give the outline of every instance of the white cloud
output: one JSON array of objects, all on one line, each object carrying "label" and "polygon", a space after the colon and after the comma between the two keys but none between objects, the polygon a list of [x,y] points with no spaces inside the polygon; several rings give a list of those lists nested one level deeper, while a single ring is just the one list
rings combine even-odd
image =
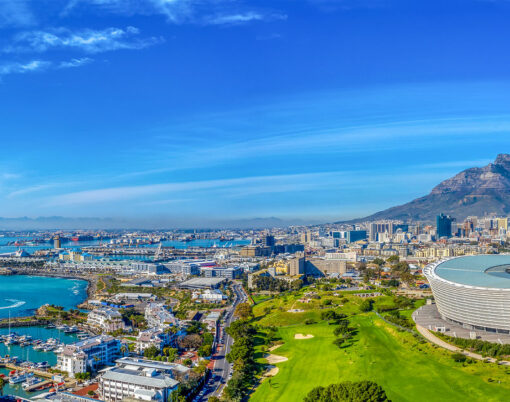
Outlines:
[{"label": "white cloud", "polygon": [[287,16],[282,14],[268,14],[268,15],[257,12],[244,12],[246,13],[229,14],[225,14],[208,17],[205,20],[206,23],[214,25],[231,25],[242,24],[254,21],[282,20],[286,20]]},{"label": "white cloud", "polygon": [[[246,177],[214,180],[183,182],[179,182],[145,185],[117,187],[93,190],[82,191],[58,195],[50,198],[48,206],[100,203],[154,196],[162,194],[184,192],[188,193],[192,191],[203,190],[220,190],[224,191],[230,189],[246,190],[247,186],[259,188],[258,192],[263,188],[268,192],[279,192],[282,185],[287,185],[286,191],[289,191],[289,185],[294,183],[294,189],[303,188],[305,185],[304,181],[307,181],[315,186],[320,185],[318,180],[319,178],[326,179],[338,178],[344,172],[328,172],[324,173],[314,173],[283,175]],[[328,186],[332,184],[328,179]]]},{"label": "white cloud", "polygon": [[162,39],[153,37],[147,38],[135,38],[141,32],[135,27],[129,26],[125,29],[112,27],[101,30],[97,30],[87,29],[74,32],[66,28],[61,28],[44,31],[30,31],[19,33],[11,40],[11,44],[3,49],[6,53],[31,51],[44,52],[51,49],[68,48],[73,48],[82,50],[89,53],[96,53],[122,49],[141,49],[162,41]]},{"label": "white cloud", "polygon": [[64,12],[65,13],[70,13],[77,9],[85,10],[86,6],[94,6],[100,8],[104,12],[109,12],[117,14],[128,15],[140,14],[141,15],[163,15],[169,22],[178,24],[187,22],[216,25],[231,24],[239,24],[257,21],[279,20],[286,19],[287,15],[277,14],[271,14],[250,10],[243,6],[239,2],[235,3],[230,0],[70,0]]},{"label": "white cloud", "polygon": [[21,74],[25,73],[38,71],[47,69],[51,66],[51,62],[47,61],[39,60],[33,60],[28,62],[22,63],[16,62],[6,63],[0,66],[0,75],[17,74]]},{"label": "white cloud", "polygon": [[86,57],[82,58],[75,58],[68,61],[64,61],[59,63],[59,68],[72,68],[79,67],[86,64],[93,62],[93,59]]},{"label": "white cloud", "polygon": [[22,63],[23,62],[10,62],[0,65],[0,76],[14,74],[21,74],[40,71],[43,71],[51,69],[61,69],[78,67],[92,62],[93,60],[89,58],[82,58],[80,59],[72,59],[67,61],[55,62],[44,60],[34,60]]}]

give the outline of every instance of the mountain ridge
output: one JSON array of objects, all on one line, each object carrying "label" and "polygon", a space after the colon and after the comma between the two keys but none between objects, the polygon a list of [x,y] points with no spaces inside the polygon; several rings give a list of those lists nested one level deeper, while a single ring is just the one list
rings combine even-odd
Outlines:
[{"label": "mountain ridge", "polygon": [[482,167],[469,168],[442,182],[433,188],[429,194],[401,205],[395,206],[360,219],[353,220],[350,222],[371,221],[389,219],[397,219],[407,221],[428,221],[432,222],[439,213],[443,213],[451,215],[459,220],[463,220],[468,216],[483,216],[488,214],[505,215],[510,215],[510,154],[498,154],[494,162]]}]

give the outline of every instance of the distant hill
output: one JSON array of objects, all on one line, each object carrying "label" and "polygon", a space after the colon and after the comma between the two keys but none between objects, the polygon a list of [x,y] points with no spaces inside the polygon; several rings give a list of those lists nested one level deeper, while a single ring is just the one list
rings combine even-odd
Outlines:
[{"label": "distant hill", "polygon": [[384,219],[400,219],[406,221],[433,221],[440,212],[451,215],[459,220],[471,215],[482,216],[491,213],[495,213],[499,215],[510,215],[510,154],[499,154],[493,163],[481,168],[472,168],[465,170],[453,177],[442,182],[433,189],[429,195],[414,200],[409,203],[387,209],[355,221],[370,221]]}]

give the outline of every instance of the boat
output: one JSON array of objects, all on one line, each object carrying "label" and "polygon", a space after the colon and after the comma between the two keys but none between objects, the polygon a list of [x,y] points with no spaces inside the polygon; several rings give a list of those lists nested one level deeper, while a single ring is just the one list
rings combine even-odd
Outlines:
[{"label": "boat", "polygon": [[9,377],[9,383],[12,384],[16,384],[21,383],[34,376],[34,374],[33,373],[29,373],[21,372],[23,373],[16,374],[12,376]]},{"label": "boat", "polygon": [[72,326],[65,329],[64,328],[64,333],[68,334],[75,333],[79,331],[78,327],[74,326]]},{"label": "boat", "polygon": [[46,361],[42,361],[44,362],[40,362],[36,364],[36,368],[43,369],[49,368],[50,366],[48,362]]},{"label": "boat", "polygon": [[51,323],[50,323],[46,325],[46,328],[51,329],[52,329],[56,328],[55,324]]},{"label": "boat", "polygon": [[34,376],[32,376],[22,383],[22,386],[23,390],[27,390],[27,389],[32,387],[35,385],[39,384],[45,380],[43,380]]}]

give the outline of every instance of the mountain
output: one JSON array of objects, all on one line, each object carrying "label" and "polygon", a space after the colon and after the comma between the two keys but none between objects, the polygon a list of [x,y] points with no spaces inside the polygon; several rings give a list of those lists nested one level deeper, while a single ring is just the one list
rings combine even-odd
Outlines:
[{"label": "mountain", "polygon": [[467,169],[453,177],[442,182],[434,188],[429,195],[414,200],[406,204],[390,208],[356,221],[370,221],[384,219],[400,219],[406,221],[434,221],[436,216],[441,212],[452,216],[460,220],[472,215],[481,216],[494,213],[498,215],[510,215],[510,154],[499,154],[495,161],[484,167]]}]

